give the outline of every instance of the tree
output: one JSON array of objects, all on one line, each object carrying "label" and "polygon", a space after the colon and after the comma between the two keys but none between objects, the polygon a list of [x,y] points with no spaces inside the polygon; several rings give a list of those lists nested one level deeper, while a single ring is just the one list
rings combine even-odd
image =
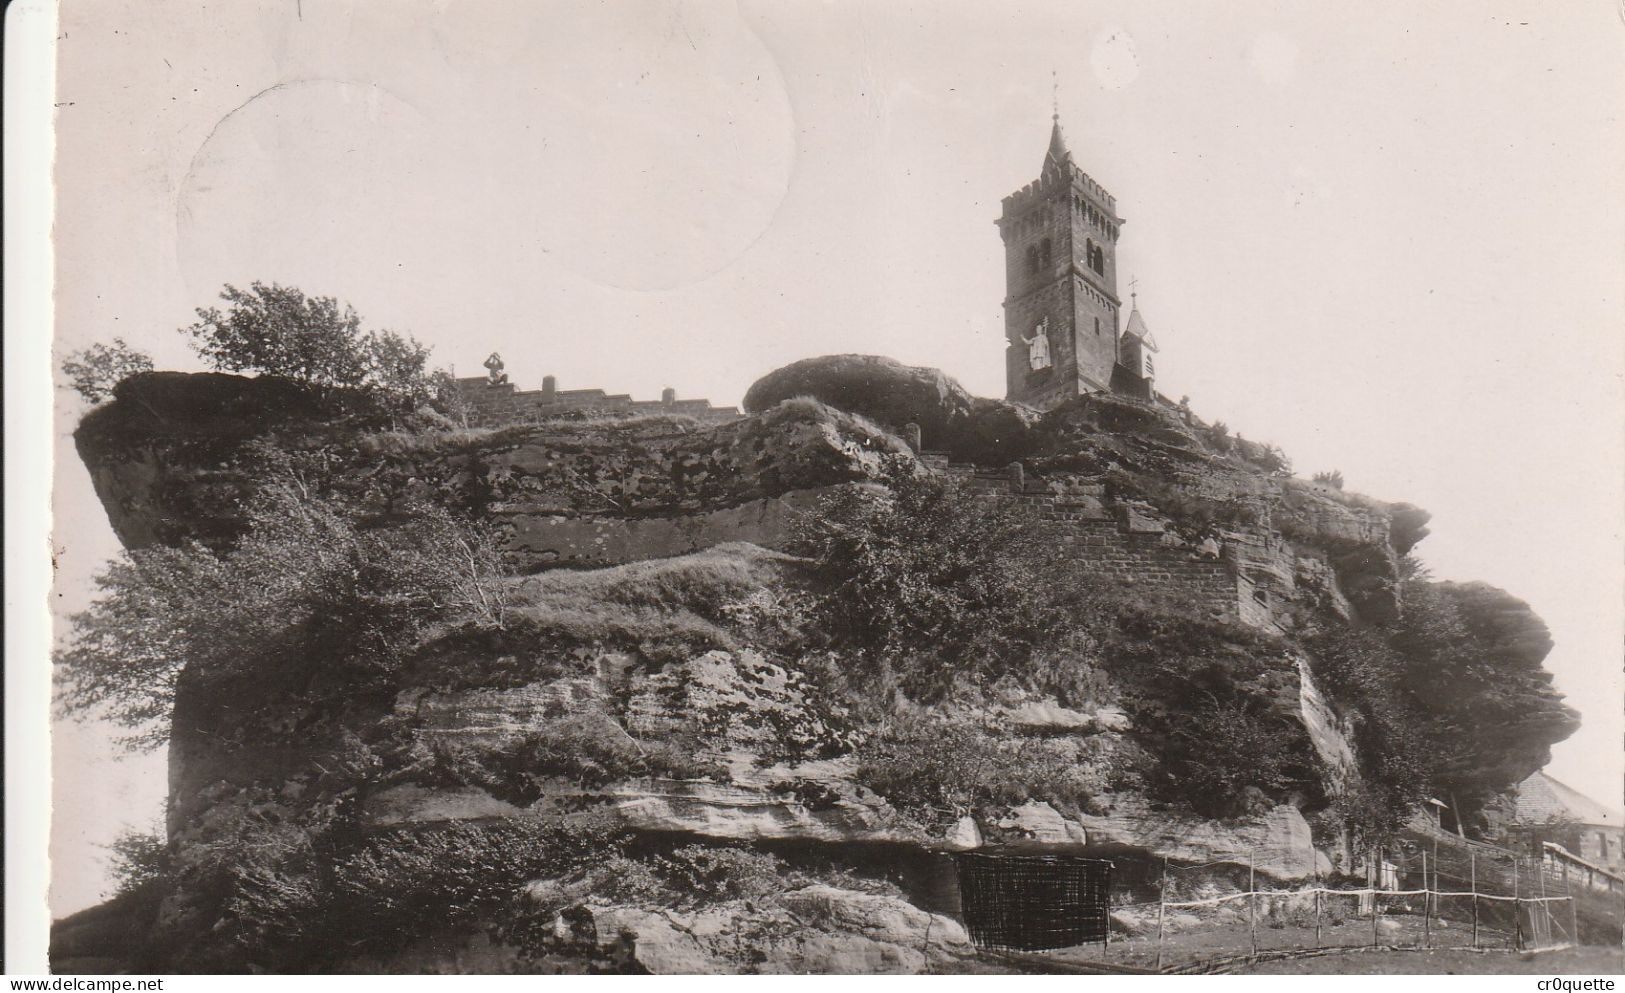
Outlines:
[{"label": "tree", "polygon": [[114,338],[111,344],[95,344],[86,349],[70,353],[62,361],[62,372],[70,379],[69,386],[91,403],[98,403],[111,396],[118,383],[130,376],[153,369],[153,363],[148,355],[128,346],[122,338]]},{"label": "tree", "polygon": [[193,348],[217,370],[246,371],[284,377],[321,388],[346,388],[362,390],[410,405],[425,403],[434,397],[426,366],[429,350],[412,338],[386,330],[363,331],[361,319],[353,308],[330,297],[308,297],[297,288],[253,282],[248,292],[227,284],[220,297],[231,305],[228,309],[198,308],[198,322],[179,330],[191,336]]},{"label": "tree", "polygon": [[233,550],[219,555],[198,543],[136,550],[110,564],[96,579],[101,595],[88,610],[74,616],[66,645],[56,655],[60,708],[65,716],[98,713],[136,732],[124,743],[134,748],[153,747],[165,741],[178,678],[184,669],[217,683],[246,678],[265,688],[323,678],[341,683],[389,671],[429,623],[468,618],[500,627],[509,596],[491,534],[436,507],[418,507],[389,527],[360,527],[338,505],[305,492],[295,479],[265,487],[248,511],[249,528]]},{"label": "tree", "polygon": [[127,828],[105,847],[109,850],[109,873],[116,883],[115,897],[138,892],[160,881],[169,872],[171,859],[166,840],[161,830],[156,829],[144,831]]},{"label": "tree", "polygon": [[1272,443],[1263,443],[1259,448],[1253,461],[1261,468],[1271,475],[1285,477],[1292,475],[1292,465],[1289,457],[1279,446]]}]

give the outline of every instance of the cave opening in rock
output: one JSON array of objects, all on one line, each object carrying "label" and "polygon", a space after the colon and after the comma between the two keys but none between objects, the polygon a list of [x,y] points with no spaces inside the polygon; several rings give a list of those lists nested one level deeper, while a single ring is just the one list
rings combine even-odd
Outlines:
[{"label": "cave opening in rock", "polygon": [[1070,855],[967,852],[955,855],[964,925],[972,939],[978,946],[1024,950],[1054,949],[1107,940],[1112,862]]}]

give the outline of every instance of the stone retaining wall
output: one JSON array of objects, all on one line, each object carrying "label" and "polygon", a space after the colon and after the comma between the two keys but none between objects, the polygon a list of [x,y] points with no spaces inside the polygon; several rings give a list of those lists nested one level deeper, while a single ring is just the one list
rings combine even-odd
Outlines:
[{"label": "stone retaining wall", "polygon": [[671,414],[689,416],[705,423],[719,423],[737,419],[742,416],[736,407],[715,407],[706,399],[677,399],[675,391],[668,388],[660,401],[636,401],[626,394],[607,394],[603,389],[558,390],[553,376],[546,376],[541,390],[519,391],[513,383],[492,384],[484,377],[457,379],[457,388],[473,409],[472,426],[489,427],[533,423],[566,414],[638,416],[648,414]]},{"label": "stone retaining wall", "polygon": [[921,458],[935,470],[958,479],[974,491],[1011,493],[1018,504],[1038,517],[1060,545],[1084,567],[1143,593],[1148,598],[1167,596],[1228,619],[1266,629],[1277,627],[1270,609],[1271,590],[1248,574],[1256,572],[1250,551],[1254,542],[1225,541],[1219,548],[1204,550],[1179,538],[1158,519],[1128,506],[1106,507],[1104,484],[1027,479],[1020,469],[990,470],[949,462],[943,454],[927,452]]}]

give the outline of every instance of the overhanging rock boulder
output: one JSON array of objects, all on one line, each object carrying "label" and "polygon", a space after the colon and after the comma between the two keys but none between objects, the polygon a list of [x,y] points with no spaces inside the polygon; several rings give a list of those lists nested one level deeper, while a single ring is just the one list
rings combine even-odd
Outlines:
[{"label": "overhanging rock boulder", "polygon": [[760,413],[786,400],[805,396],[842,410],[859,414],[896,431],[911,423],[919,425],[924,448],[941,450],[967,461],[1001,465],[1020,457],[1031,447],[1030,431],[1038,416],[1035,410],[1004,401],[972,397],[961,385],[937,369],[907,366],[884,356],[847,354],[804,359],[776,370],[759,379],[747,393],[743,403],[747,413]]}]

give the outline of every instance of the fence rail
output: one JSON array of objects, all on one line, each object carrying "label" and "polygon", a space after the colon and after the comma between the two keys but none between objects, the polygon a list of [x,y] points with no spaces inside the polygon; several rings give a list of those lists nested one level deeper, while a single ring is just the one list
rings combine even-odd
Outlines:
[{"label": "fence rail", "polygon": [[1260,886],[1252,859],[1228,859],[1188,866],[1163,865],[1156,902],[1118,905],[1113,910],[1127,921],[1142,918],[1155,908],[1155,938],[1113,943],[1119,956],[1164,970],[1234,956],[1273,956],[1364,948],[1553,949],[1577,944],[1578,922],[1575,899],[1567,884],[1515,853],[1483,845],[1441,845],[1436,838],[1407,839],[1387,850],[1369,852],[1345,886],[1318,877],[1300,887]]}]

